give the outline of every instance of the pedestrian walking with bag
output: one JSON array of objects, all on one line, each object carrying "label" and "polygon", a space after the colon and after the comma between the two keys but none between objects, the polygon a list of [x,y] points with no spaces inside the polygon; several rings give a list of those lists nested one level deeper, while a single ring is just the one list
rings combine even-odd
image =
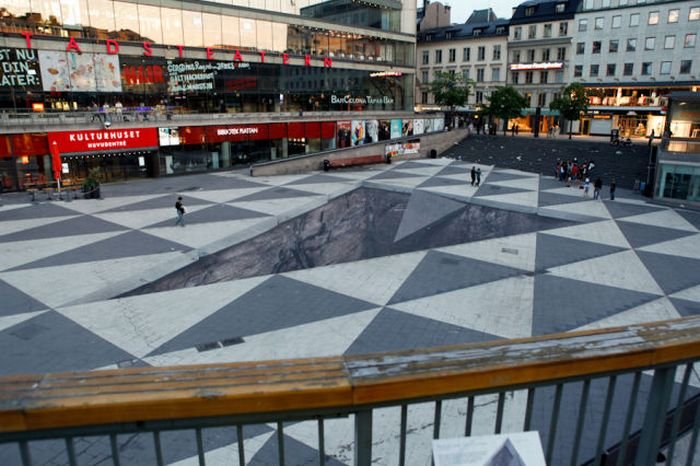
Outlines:
[{"label": "pedestrian walking with bag", "polygon": [[470,173],[471,175],[471,184],[473,187],[476,181],[476,170],[475,166],[473,166]]},{"label": "pedestrian walking with bag", "polygon": [[185,226],[185,222],[184,217],[186,211],[182,201],[182,197],[178,197],[176,204],[175,202],[175,207],[177,215],[175,226],[179,225],[183,228]]}]

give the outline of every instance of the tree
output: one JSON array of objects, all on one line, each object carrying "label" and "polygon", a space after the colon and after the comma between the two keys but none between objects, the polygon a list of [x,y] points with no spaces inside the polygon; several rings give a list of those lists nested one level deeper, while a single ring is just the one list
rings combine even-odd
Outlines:
[{"label": "tree", "polygon": [[435,103],[441,106],[445,106],[450,108],[452,114],[456,107],[465,105],[467,101],[473,82],[464,80],[462,74],[439,71],[435,73],[435,78],[430,84]]},{"label": "tree", "polygon": [[550,103],[550,108],[559,111],[562,116],[569,122],[569,139],[572,139],[572,127],[573,121],[579,120],[581,113],[587,111],[589,101],[587,92],[583,85],[579,83],[573,83],[563,88],[561,96]]},{"label": "tree", "polygon": [[527,99],[519,93],[516,89],[511,86],[498,86],[491,94],[488,98],[489,104],[486,113],[493,117],[499,118],[503,120],[503,127],[504,135],[507,128],[507,124],[509,119],[520,116],[522,109],[528,106]]}]

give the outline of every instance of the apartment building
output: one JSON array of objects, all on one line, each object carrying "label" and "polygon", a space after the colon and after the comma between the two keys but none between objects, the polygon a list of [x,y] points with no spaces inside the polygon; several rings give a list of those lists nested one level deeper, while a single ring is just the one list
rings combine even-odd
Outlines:
[{"label": "apartment building", "polygon": [[428,29],[421,29],[417,37],[417,74],[416,111],[439,110],[430,91],[430,83],[438,71],[460,74],[467,80],[473,82],[473,88],[464,111],[475,112],[488,102],[488,97],[495,87],[505,85],[506,81],[508,26],[508,19],[498,19],[491,9],[474,11],[465,24],[450,24]]},{"label": "apartment building", "polygon": [[700,1],[582,0],[575,17],[572,63],[570,81],[580,82],[587,87],[591,95],[589,112],[581,121],[580,132],[584,134],[610,134],[611,129],[619,129],[623,136],[648,136],[653,132],[658,136],[662,133],[668,104],[667,97],[671,92],[700,90],[700,62],[697,41],[700,30]]}]

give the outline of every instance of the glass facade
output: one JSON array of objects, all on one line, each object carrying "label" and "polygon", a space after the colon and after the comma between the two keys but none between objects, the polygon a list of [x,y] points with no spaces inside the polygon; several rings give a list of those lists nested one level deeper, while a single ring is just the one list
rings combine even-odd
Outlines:
[{"label": "glass facade", "polygon": [[697,202],[700,201],[700,165],[692,165],[668,163],[660,163],[659,170],[659,179],[657,193],[657,197],[680,200],[693,201]]}]

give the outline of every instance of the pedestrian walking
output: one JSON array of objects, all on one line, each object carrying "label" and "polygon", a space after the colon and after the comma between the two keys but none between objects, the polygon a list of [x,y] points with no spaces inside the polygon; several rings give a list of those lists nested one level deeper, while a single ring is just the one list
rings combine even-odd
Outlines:
[{"label": "pedestrian walking", "polygon": [[610,199],[613,200],[615,199],[616,183],[614,178],[613,178],[610,184]]},{"label": "pedestrian walking", "polygon": [[471,170],[471,184],[473,187],[476,181],[476,168],[474,165]]},{"label": "pedestrian walking", "polygon": [[596,200],[600,198],[600,194],[602,187],[602,180],[599,176],[594,183],[594,200]]},{"label": "pedestrian walking", "polygon": [[584,197],[588,197],[589,192],[590,188],[590,179],[587,177],[586,177],[583,184],[583,195]]},{"label": "pedestrian walking", "polygon": [[478,186],[480,185],[481,177],[481,169],[479,168],[477,168],[476,175],[476,186]]},{"label": "pedestrian walking", "polygon": [[176,204],[175,202],[175,207],[177,215],[175,226],[179,225],[182,227],[186,226],[185,225],[184,214],[185,216],[185,208],[182,201],[182,197],[178,197]]}]

